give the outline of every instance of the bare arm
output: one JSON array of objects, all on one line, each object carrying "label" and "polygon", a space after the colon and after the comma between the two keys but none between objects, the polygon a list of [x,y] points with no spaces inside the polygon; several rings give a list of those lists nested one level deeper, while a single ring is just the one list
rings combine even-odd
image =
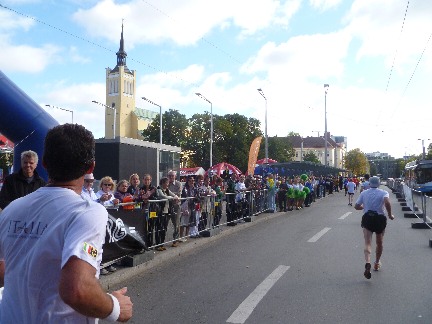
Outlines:
[{"label": "bare arm", "polygon": [[363,205],[355,204],[354,208],[357,210],[363,210]]},{"label": "bare arm", "polygon": [[[105,318],[110,315],[113,309],[113,302],[110,296],[105,293],[99,283],[95,275],[97,270],[88,263],[76,257],[71,257],[62,269],[59,287],[59,294],[63,301],[78,312],[88,317],[101,318]],[[120,305],[120,315],[117,321],[125,322],[132,317],[132,309],[133,305],[129,297],[125,295],[127,287],[112,293],[118,300]]]},{"label": "bare arm", "polygon": [[385,197],[384,200],[384,207],[386,208],[387,214],[389,219],[393,220],[395,218],[393,214],[392,214],[390,201],[388,197]]}]

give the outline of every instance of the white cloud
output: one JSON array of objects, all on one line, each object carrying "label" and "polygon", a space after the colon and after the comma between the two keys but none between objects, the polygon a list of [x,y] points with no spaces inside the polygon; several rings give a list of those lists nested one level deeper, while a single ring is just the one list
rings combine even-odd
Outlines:
[{"label": "white cloud", "polygon": [[22,72],[35,73],[43,71],[52,61],[52,58],[59,52],[59,48],[53,45],[46,44],[39,48],[23,45],[14,45],[9,43],[0,37],[0,48],[3,48],[0,52],[0,69],[6,72]]},{"label": "white cloud", "polygon": [[324,11],[338,6],[342,1],[343,0],[309,0],[310,4],[313,8],[318,9]]},{"label": "white cloud", "polygon": [[327,78],[333,76],[340,77],[344,70],[344,64],[343,59],[346,57],[351,38],[346,32],[337,32],[328,34],[305,35],[290,38],[287,42],[278,45],[272,42],[267,43],[259,50],[256,56],[250,59],[241,69],[242,72],[252,74],[259,72],[266,72],[273,77],[277,77],[278,80],[272,80],[271,82],[279,81],[289,79],[302,80],[311,77]]},{"label": "white cloud", "polygon": [[44,84],[45,88],[52,89],[38,98],[42,102],[41,106],[46,110],[61,123],[71,122],[71,114],[65,111],[45,107],[45,104],[48,104],[74,111],[74,122],[82,125],[91,130],[96,138],[104,137],[105,131],[105,112],[104,108],[91,102],[93,100],[101,102],[105,102],[105,83],[86,83],[69,85],[66,81],[60,80],[54,84]]},{"label": "white cloud", "polygon": [[[430,17],[432,13],[432,7],[429,0],[422,0],[410,3],[405,21],[404,20],[407,3],[393,0],[382,0],[378,2],[373,0],[356,0],[353,4],[351,9],[345,18],[345,22],[348,24],[347,29],[354,36],[360,39],[362,43],[357,54],[357,59],[362,59],[363,57],[386,56],[386,65],[391,66],[396,53],[396,63],[401,68],[405,63],[412,67],[413,60],[417,60],[426,43],[432,29],[432,21]],[[373,6],[374,10],[369,10]]]},{"label": "white cloud", "polygon": [[21,30],[27,31],[34,25],[34,21],[30,18],[23,17],[6,10],[0,10],[0,31],[11,33],[12,31]]},{"label": "white cloud", "polygon": [[87,63],[91,62],[91,59],[87,57],[82,56],[79,52],[79,49],[75,46],[71,46],[69,49],[69,53],[68,53],[72,62],[77,63]]},{"label": "white cloud", "polygon": [[291,0],[281,5],[277,0],[266,0],[258,1],[240,0],[236,1],[224,0],[213,2],[205,2],[197,0],[188,0],[176,2],[156,2],[152,4],[148,1],[134,0],[119,5],[110,0],[103,0],[90,9],[80,9],[73,15],[73,19],[87,30],[88,34],[94,37],[102,37],[108,39],[112,42],[118,42],[119,27],[121,23],[119,17],[123,17],[125,21],[125,29],[127,34],[128,47],[133,47],[138,44],[147,43],[159,44],[163,42],[170,42],[183,46],[196,44],[200,39],[218,28],[223,29],[230,27],[238,27],[240,35],[251,35],[264,28],[268,27],[273,23],[286,25],[290,18],[299,7],[300,0]]}]

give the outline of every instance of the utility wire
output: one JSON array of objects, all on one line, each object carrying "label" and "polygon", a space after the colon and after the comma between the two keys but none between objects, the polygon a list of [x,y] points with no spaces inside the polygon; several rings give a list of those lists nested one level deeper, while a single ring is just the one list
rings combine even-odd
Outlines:
[{"label": "utility wire", "polygon": [[[27,18],[56,30],[67,35],[71,37],[90,44],[94,46],[98,47],[112,54],[116,54],[117,51],[114,51],[102,45],[95,42],[89,40],[83,37],[79,36],[60,28],[50,24],[46,22],[31,16],[25,14],[1,4],[0,3],[0,7],[10,11],[14,13],[23,17]],[[155,67],[133,58],[129,58],[130,60],[146,67],[156,72],[162,73],[169,77],[178,79],[182,81],[187,84],[198,86],[197,84],[188,82],[182,78],[171,73],[166,72],[159,69]]]},{"label": "utility wire", "polygon": [[[397,54],[398,54],[398,47],[397,45],[391,68],[387,82],[386,89],[385,88],[386,92],[387,92],[390,81],[394,67],[395,62]],[[409,6],[409,0],[408,0],[404,16],[398,41],[399,42],[401,38],[405,22]]]}]

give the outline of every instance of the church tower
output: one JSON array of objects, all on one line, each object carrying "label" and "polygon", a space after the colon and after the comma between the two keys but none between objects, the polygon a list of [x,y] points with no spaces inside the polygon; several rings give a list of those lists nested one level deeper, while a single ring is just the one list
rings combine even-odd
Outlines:
[{"label": "church tower", "polygon": [[[113,138],[113,133],[115,129],[115,137],[125,137],[139,139],[138,131],[137,118],[134,112],[135,108],[136,78],[136,71],[129,70],[126,64],[126,60],[127,54],[124,49],[123,26],[122,22],[122,27],[120,43],[120,48],[116,54],[117,58],[117,63],[114,69],[106,68],[106,106],[113,107],[114,109],[105,108],[105,138]],[[114,122],[114,112],[116,112],[116,119]],[[115,128],[113,126],[115,121]]]}]

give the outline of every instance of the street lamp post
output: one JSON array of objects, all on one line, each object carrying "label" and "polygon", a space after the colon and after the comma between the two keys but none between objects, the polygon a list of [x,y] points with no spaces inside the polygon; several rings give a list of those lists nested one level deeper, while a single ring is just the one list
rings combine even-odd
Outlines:
[{"label": "street lamp post", "polygon": [[[419,141],[421,140],[422,142],[422,157],[424,161],[426,156],[424,141],[426,140],[424,139],[418,139]],[[430,141],[430,139],[426,139],[429,141]]]},{"label": "street lamp post", "polygon": [[142,97],[142,99],[146,101],[155,106],[159,107],[160,113],[160,144],[162,144],[162,107],[154,102],[145,97]]},{"label": "street lamp post", "polygon": [[325,155],[324,159],[325,163],[325,166],[327,166],[327,154],[328,150],[327,131],[327,120],[326,105],[326,101],[327,93],[329,86],[329,84],[324,84],[325,94],[325,130],[324,134],[325,142]]},{"label": "street lamp post", "polygon": [[69,112],[71,112],[72,116],[72,125],[73,123],[73,111],[68,109],[62,108],[57,106],[46,104],[45,106],[52,108],[53,108]]},{"label": "street lamp post", "polygon": [[114,114],[113,129],[113,139],[115,139],[116,135],[116,110],[115,105],[113,102],[112,107],[106,105],[97,101],[93,100],[92,102],[96,104],[100,105],[106,108],[114,110]]},{"label": "street lamp post", "polygon": [[211,108],[210,113],[210,151],[210,167],[214,166],[213,165],[212,161],[213,139],[213,121],[212,106],[212,102],[210,101],[200,93],[195,93],[197,96],[206,101],[209,103],[210,103]]},{"label": "street lamp post", "polygon": [[264,94],[262,89],[260,88],[257,89],[257,90],[264,99],[265,101],[265,163],[268,164],[268,142],[267,125],[267,100]]},{"label": "street lamp post", "polygon": [[300,162],[303,162],[303,137],[300,137],[301,139],[300,155]]}]

